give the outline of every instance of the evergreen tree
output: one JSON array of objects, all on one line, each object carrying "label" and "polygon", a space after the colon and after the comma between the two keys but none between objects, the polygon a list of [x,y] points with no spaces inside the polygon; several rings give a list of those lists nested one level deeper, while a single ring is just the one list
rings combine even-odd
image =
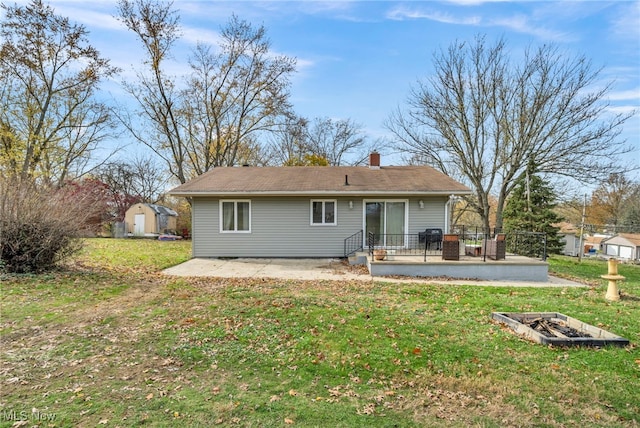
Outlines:
[{"label": "evergreen tree", "polygon": [[[563,220],[553,210],[556,206],[556,196],[551,187],[541,178],[533,174],[528,174],[519,180],[505,207],[504,214],[504,232],[537,232],[546,234],[547,246],[547,254],[559,253],[563,246],[559,234],[559,228],[553,225]],[[540,250],[533,239],[530,243],[526,243],[524,252],[520,241],[518,253],[529,255],[537,254]]]}]

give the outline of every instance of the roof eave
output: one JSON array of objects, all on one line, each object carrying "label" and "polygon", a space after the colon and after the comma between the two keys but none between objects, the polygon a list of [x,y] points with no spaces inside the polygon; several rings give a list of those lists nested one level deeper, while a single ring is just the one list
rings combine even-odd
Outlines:
[{"label": "roof eave", "polygon": [[413,196],[417,195],[426,196],[461,196],[473,194],[471,190],[452,190],[430,191],[399,191],[365,190],[363,191],[275,191],[253,192],[249,191],[235,192],[187,191],[169,192],[172,196],[181,197],[229,197],[270,196],[348,196],[352,197],[357,196]]}]

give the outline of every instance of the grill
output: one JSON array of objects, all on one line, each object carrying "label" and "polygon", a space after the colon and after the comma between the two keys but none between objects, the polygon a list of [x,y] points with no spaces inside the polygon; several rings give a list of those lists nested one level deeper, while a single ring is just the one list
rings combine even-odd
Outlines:
[{"label": "grill", "polygon": [[419,233],[419,242],[426,244],[426,249],[432,249],[432,245],[433,247],[435,243],[435,249],[440,251],[442,243],[443,235],[442,229],[434,228],[429,228],[424,231]]}]

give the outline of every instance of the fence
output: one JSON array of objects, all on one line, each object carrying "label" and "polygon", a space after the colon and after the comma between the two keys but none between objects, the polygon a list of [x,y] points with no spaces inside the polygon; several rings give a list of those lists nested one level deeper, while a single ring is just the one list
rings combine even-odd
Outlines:
[{"label": "fence", "polygon": [[[494,229],[485,234],[482,228],[476,227],[461,227],[454,228],[454,233],[448,235],[457,235],[458,250],[462,249],[465,256],[480,257],[486,262],[487,257],[498,260],[511,256],[522,256],[546,260],[546,234],[535,232],[518,232],[500,233],[500,230]],[[434,229],[427,229],[427,231],[416,234],[375,234],[371,232],[367,234],[367,245],[370,256],[380,255],[384,254],[388,260],[392,256],[422,256],[425,262],[428,256],[442,255],[443,243],[443,235],[432,234]]]}]

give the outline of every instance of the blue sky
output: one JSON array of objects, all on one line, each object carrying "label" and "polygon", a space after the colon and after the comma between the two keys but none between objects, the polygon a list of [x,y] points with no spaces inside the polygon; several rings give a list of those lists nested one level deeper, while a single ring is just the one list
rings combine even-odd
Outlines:
[{"label": "blue sky", "polygon": [[[639,111],[625,125],[622,137],[637,149],[633,154],[640,160],[640,1],[486,1],[474,0],[389,2],[385,1],[345,1],[325,2],[303,1],[197,1],[175,0],[174,5],[180,12],[183,36],[173,53],[175,57],[171,68],[177,75],[187,71],[186,58],[197,40],[215,44],[220,28],[225,25],[232,13],[256,26],[265,25],[274,53],[295,57],[298,62],[297,71],[292,80],[291,100],[297,113],[308,118],[323,117],[350,119],[359,124],[371,139],[390,137],[383,124],[393,109],[404,105],[412,86],[432,73],[431,59],[435,50],[445,49],[454,41],[470,40],[482,33],[491,41],[503,36],[514,56],[520,55],[526,47],[554,43],[570,55],[584,55],[593,61],[593,67],[603,67],[598,86],[614,80],[609,97],[612,112]],[[119,79],[133,76],[133,69],[140,65],[141,53],[138,41],[114,17],[116,1],[54,0],[49,2],[57,11],[89,29],[90,42],[115,65],[124,70]],[[115,83],[104,88],[121,101],[124,95]],[[396,156],[388,152],[389,158],[399,163]]]}]

